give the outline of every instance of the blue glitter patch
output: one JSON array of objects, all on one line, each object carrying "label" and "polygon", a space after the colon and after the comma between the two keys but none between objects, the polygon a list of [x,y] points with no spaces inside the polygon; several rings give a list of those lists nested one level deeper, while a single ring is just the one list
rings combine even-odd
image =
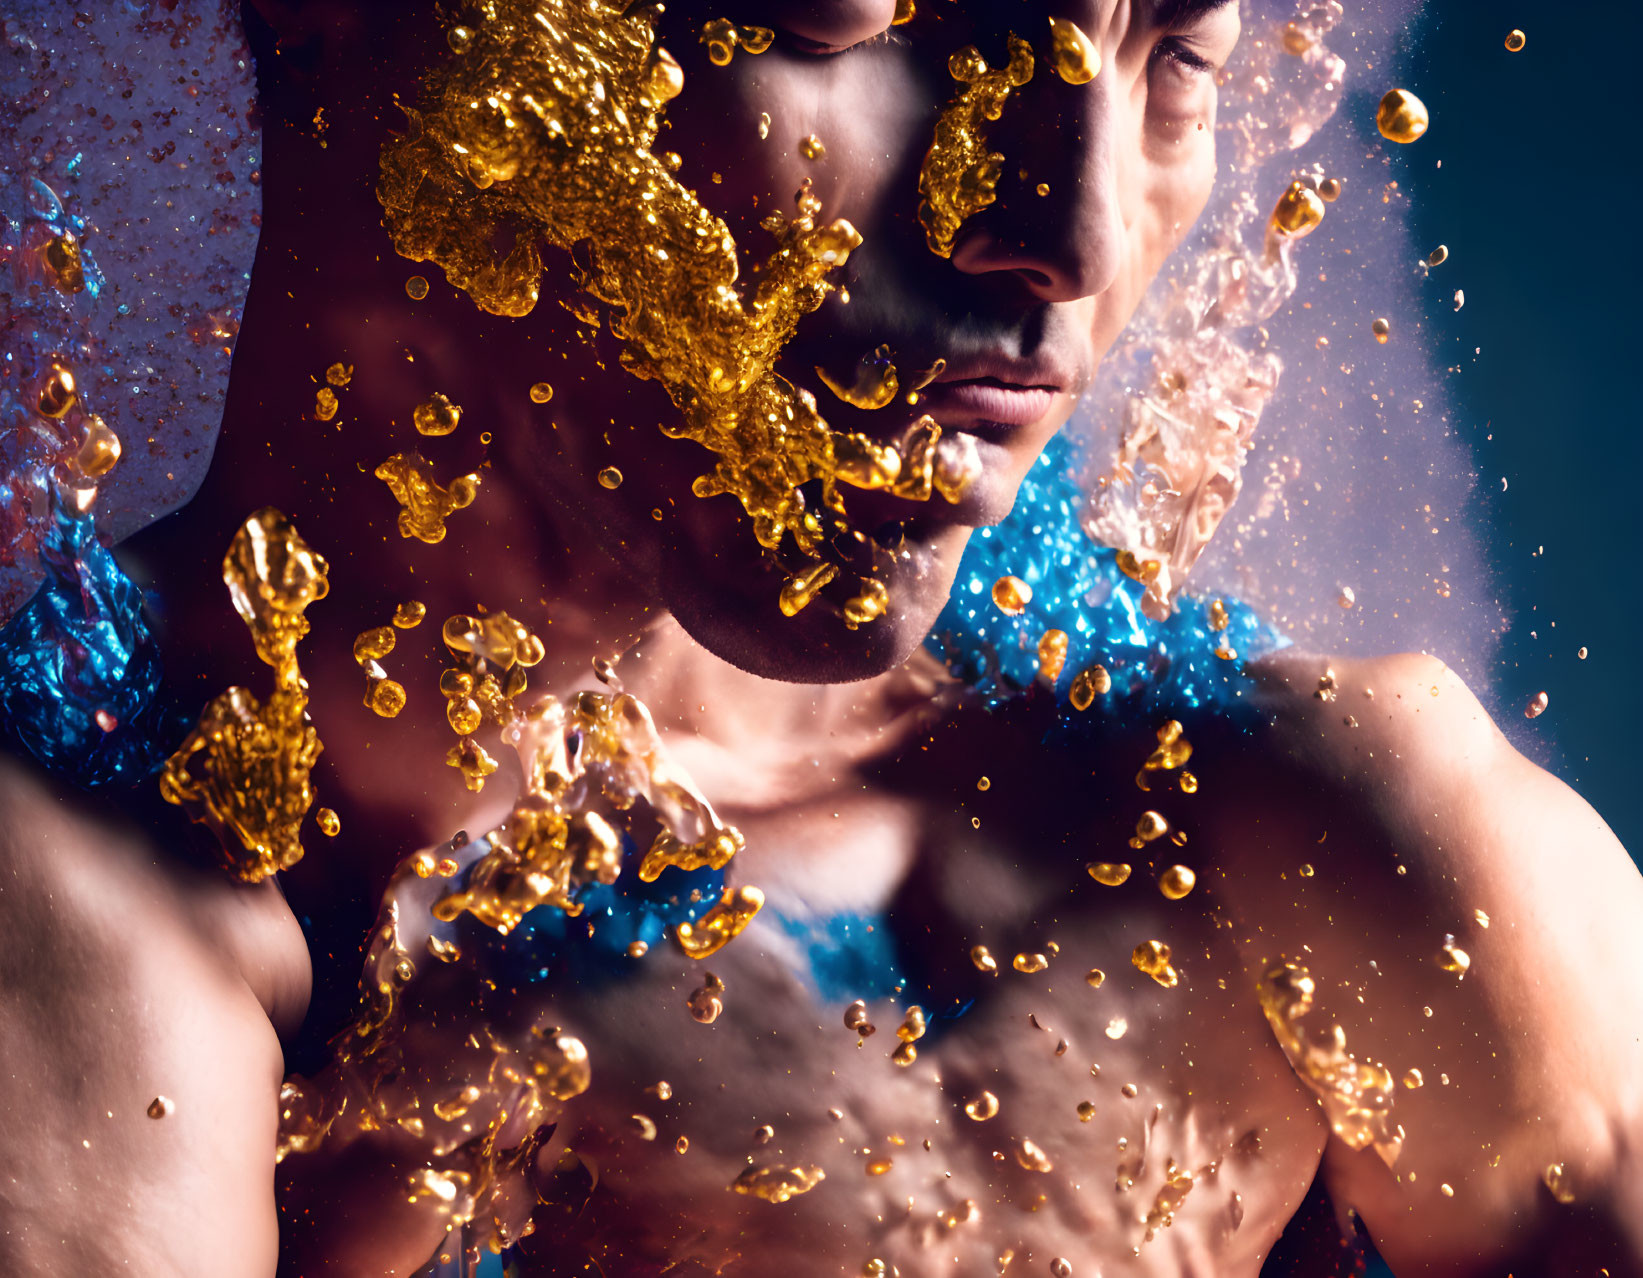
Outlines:
[{"label": "blue glitter patch", "polygon": [[53,488],[53,522],[41,550],[48,578],[30,602],[0,632],[0,725],[44,766],[87,788],[136,784],[154,775],[185,725],[160,699],[161,668],[157,648],[142,617],[143,593],[123,574],[110,551],[97,540],[92,515],[73,512]]},{"label": "blue glitter patch", "polygon": [[[1094,544],[1079,524],[1088,496],[1079,479],[1082,459],[1065,434],[1053,440],[1024,480],[1012,512],[999,526],[980,529],[972,536],[950,599],[926,644],[958,676],[997,703],[1032,685],[1038,671],[1038,641],[1047,629],[1060,628],[1070,637],[1066,664],[1056,686],[1063,699],[1063,724],[1069,728],[1102,720],[1199,709],[1235,710],[1247,683],[1243,661],[1287,646],[1288,640],[1239,600],[1223,599],[1229,623],[1220,633],[1209,629],[1207,602],[1186,598],[1165,622],[1153,621],[1140,611],[1144,588],[1119,570],[1115,551]],[[1098,662],[1111,673],[1114,688],[1087,712],[1074,712],[1063,698],[1077,673]],[[1019,616],[1006,616],[991,601],[991,585],[1006,574],[1019,577],[1032,587],[1032,598]],[[1232,649],[1235,660],[1216,655],[1218,648]]]}]

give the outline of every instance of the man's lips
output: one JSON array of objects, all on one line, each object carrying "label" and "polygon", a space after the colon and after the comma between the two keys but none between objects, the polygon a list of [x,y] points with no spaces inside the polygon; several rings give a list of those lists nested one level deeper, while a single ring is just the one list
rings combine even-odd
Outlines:
[{"label": "man's lips", "polygon": [[1012,428],[1024,428],[1039,422],[1051,411],[1060,392],[1055,386],[1014,383],[988,376],[933,383],[922,392],[920,407],[941,422],[952,426],[989,424]]}]

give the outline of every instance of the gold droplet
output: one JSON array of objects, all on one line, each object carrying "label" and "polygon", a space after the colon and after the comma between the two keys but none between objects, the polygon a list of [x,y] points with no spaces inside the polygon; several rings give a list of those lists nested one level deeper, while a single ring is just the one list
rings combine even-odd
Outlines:
[{"label": "gold droplet", "polygon": [[818,161],[824,158],[826,154],[826,147],[817,135],[811,134],[802,139],[800,146],[800,151],[805,160]]},{"label": "gold droplet", "polygon": [[1068,20],[1051,16],[1049,22],[1051,29],[1050,63],[1057,74],[1064,82],[1075,86],[1089,83],[1098,75],[1102,67],[1102,58],[1099,50],[1084,31],[1076,24]]},{"label": "gold droplet", "polygon": [[622,471],[613,466],[600,469],[597,478],[600,485],[609,490],[614,490],[620,487],[623,481]]},{"label": "gold droplet", "polygon": [[881,1157],[870,1160],[866,1165],[865,1169],[867,1176],[881,1176],[886,1174],[892,1169],[893,1161],[890,1157]]},{"label": "gold droplet", "polygon": [[1310,33],[1293,20],[1285,25],[1281,37],[1281,44],[1285,52],[1292,56],[1304,56],[1313,46],[1314,42]]},{"label": "gold droplet", "polygon": [[1507,51],[1515,53],[1523,50],[1526,46],[1526,34],[1520,29],[1513,29],[1507,35],[1504,42],[1504,46]]},{"label": "gold droplet", "polygon": [[1553,1162],[1546,1167],[1542,1176],[1543,1181],[1558,1203],[1566,1205],[1573,1203],[1576,1197],[1567,1168],[1560,1162]]},{"label": "gold droplet", "polygon": [[1040,639],[1037,648],[1039,663],[1039,677],[1052,685],[1058,680],[1064,668],[1070,641],[1069,637],[1065,631],[1053,628],[1046,631]]},{"label": "gold droplet", "polygon": [[988,790],[991,784],[988,777],[984,776],[978,779],[977,786],[978,791],[984,792]]},{"label": "gold droplet", "polygon": [[1389,321],[1382,317],[1377,317],[1372,321],[1371,328],[1372,335],[1379,344],[1386,344],[1390,337],[1391,329]]},{"label": "gold droplet", "polygon": [[927,1019],[922,1007],[913,1004],[906,1011],[902,1025],[897,1028],[897,1036],[903,1043],[912,1043],[923,1037],[927,1031]]},{"label": "gold droplet", "polygon": [[1100,988],[1106,978],[1104,971],[1099,968],[1092,968],[1086,973],[1085,980],[1088,985],[1093,988]]},{"label": "gold droplet", "polygon": [[1181,792],[1187,794],[1195,794],[1199,788],[1199,781],[1195,774],[1189,771],[1184,770],[1179,774],[1178,785]]},{"label": "gold droplet", "polygon": [[1143,844],[1154,841],[1168,832],[1169,825],[1166,819],[1158,812],[1150,810],[1143,813],[1137,821],[1135,828],[1135,837]]},{"label": "gold droplet", "polygon": [[1376,122],[1378,130],[1388,140],[1402,144],[1412,143],[1424,135],[1430,125],[1430,117],[1426,107],[1414,94],[1402,89],[1392,89],[1383,96],[1377,109]]},{"label": "gold droplet", "polygon": [[1456,944],[1456,939],[1451,933],[1446,935],[1436,958],[1437,963],[1443,970],[1462,976],[1469,970],[1471,959],[1467,952]]},{"label": "gold droplet", "polygon": [[1012,961],[1012,966],[1019,972],[1027,974],[1035,974],[1046,970],[1049,964],[1048,958],[1045,954],[1037,952],[1023,952],[1015,955]]},{"label": "gold droplet", "polygon": [[709,972],[702,986],[692,991],[687,1000],[687,1007],[693,1019],[702,1024],[712,1024],[722,1014],[724,1007],[721,995],[724,989],[723,984]]},{"label": "gold droplet", "polygon": [[916,1045],[910,1042],[901,1042],[893,1053],[891,1058],[894,1064],[900,1067],[908,1067],[917,1060],[917,1050]]},{"label": "gold droplet", "polygon": [[75,377],[71,371],[59,365],[53,365],[52,372],[41,389],[36,401],[36,406],[41,415],[54,420],[63,419],[78,401]]},{"label": "gold droplet", "polygon": [[649,947],[647,942],[643,940],[635,940],[626,947],[626,952],[628,957],[637,959],[645,956],[648,952]]},{"label": "gold droplet", "polygon": [[736,1192],[776,1204],[784,1203],[795,1197],[808,1192],[825,1179],[825,1172],[819,1167],[770,1167],[750,1166],[743,1171],[731,1185]]},{"label": "gold droplet", "polygon": [[552,399],[554,392],[552,386],[545,381],[532,384],[528,392],[530,400],[537,404],[546,404]]},{"label": "gold droplet", "polygon": [[758,126],[758,136],[760,140],[767,140],[769,136],[771,124],[771,118],[768,112],[763,112],[760,116]]},{"label": "gold droplet", "polygon": [[1137,1097],[1139,1093],[1138,1087],[1134,1082],[1122,1084],[1120,1091],[1121,1095],[1128,1099],[1133,1099]]},{"label": "gold droplet", "polygon": [[1132,872],[1132,866],[1126,863],[1089,862],[1085,867],[1089,875],[1097,882],[1105,886],[1114,887],[1120,886],[1128,880]]},{"label": "gold droplet", "polygon": [[1427,257],[1428,266],[1435,267],[1441,265],[1449,258],[1449,251],[1446,245],[1440,244]]},{"label": "gold droplet", "polygon": [[1548,708],[1549,702],[1548,694],[1544,691],[1540,691],[1527,702],[1524,711],[1525,718],[1530,719],[1538,718]]},{"label": "gold droplet", "polygon": [[654,1140],[657,1134],[657,1129],[654,1121],[647,1116],[640,1114],[630,1115],[630,1121],[634,1126],[640,1139],[648,1142]]},{"label": "gold droplet", "polygon": [[1343,185],[1340,179],[1333,177],[1326,177],[1318,183],[1318,194],[1327,203],[1332,203],[1338,200],[1343,190]]},{"label": "gold droplet", "polygon": [[314,414],[316,420],[324,422],[331,421],[336,415],[339,409],[339,400],[334,390],[327,386],[319,389],[316,395]]},{"label": "gold droplet", "polygon": [[823,561],[819,561],[784,582],[778,601],[780,611],[786,616],[794,616],[805,608],[824,587],[836,577],[838,570],[835,565]]},{"label": "gold droplet", "polygon": [[1158,885],[1161,892],[1168,900],[1181,900],[1194,889],[1196,878],[1195,873],[1187,866],[1176,864],[1167,869],[1159,876]]},{"label": "gold droplet", "polygon": [[1128,1028],[1127,1020],[1121,1016],[1110,1019],[1104,1030],[1105,1035],[1110,1039],[1116,1041],[1122,1039],[1126,1033]]},{"label": "gold droplet", "polygon": [[1094,1103],[1086,1100],[1078,1104],[1076,1111],[1081,1122],[1089,1122],[1097,1115],[1097,1108]]},{"label": "gold droplet", "polygon": [[420,301],[428,295],[429,287],[427,279],[419,275],[413,275],[405,282],[405,292],[410,299]]},{"label": "gold droplet", "polygon": [[690,1142],[688,1137],[681,1135],[677,1140],[675,1144],[676,1153],[682,1155],[688,1151]]},{"label": "gold droplet", "polygon": [[999,1113],[999,1101],[997,1096],[990,1091],[985,1090],[964,1105],[966,1115],[973,1120],[979,1122],[989,1121]]},{"label": "gold droplet", "polygon": [[337,362],[331,365],[326,369],[325,376],[326,381],[331,387],[345,388],[350,384],[353,373],[353,366]]},{"label": "gold droplet", "polygon": [[1300,866],[1298,871],[1301,877],[1306,878],[1312,878],[1315,874],[1315,868],[1309,863]]},{"label": "gold droplet", "polygon": [[341,825],[339,816],[334,810],[327,807],[321,807],[316,812],[316,822],[322,834],[328,837],[336,837],[340,832]]},{"label": "gold droplet", "polygon": [[1082,712],[1088,710],[1098,695],[1105,695],[1112,687],[1111,676],[1104,666],[1097,664],[1079,673],[1074,679],[1069,691],[1069,699],[1075,710]]},{"label": "gold droplet", "polygon": [[1042,197],[1047,197],[1050,193],[1050,186],[1046,183],[1037,183],[1035,188],[1036,194]]},{"label": "gold droplet", "polygon": [[1157,940],[1149,940],[1137,945],[1132,953],[1132,963],[1136,968],[1152,978],[1164,988],[1174,988],[1179,982],[1178,974],[1170,963],[1171,951],[1169,945]]},{"label": "gold droplet", "polygon": [[694,924],[688,922],[679,924],[675,932],[678,942],[688,957],[699,960],[710,957],[744,930],[763,906],[765,896],[761,890],[750,885],[743,886],[725,889],[719,901]]},{"label": "gold droplet", "polygon": [[74,467],[87,478],[97,479],[107,474],[120,459],[122,452],[121,440],[99,415],[92,413],[85,417],[85,436],[74,458]]},{"label": "gold droplet", "polygon": [[1271,224],[1278,232],[1296,238],[1307,236],[1321,224],[1325,213],[1325,204],[1317,192],[1305,182],[1297,180],[1290,184],[1278,201],[1271,216]]},{"label": "gold droplet", "polygon": [[394,630],[386,625],[368,629],[360,633],[355,639],[352,650],[355,661],[363,667],[373,661],[379,661],[391,654],[394,650],[397,638]]},{"label": "gold droplet", "polygon": [[453,403],[443,393],[434,392],[428,400],[416,406],[413,412],[413,423],[417,431],[424,436],[436,437],[448,435],[455,431],[459,425],[462,409]]},{"label": "gold droplet", "polygon": [[1230,622],[1230,617],[1222,599],[1214,599],[1209,604],[1207,610],[1207,621],[1210,631],[1218,633],[1227,629]]},{"label": "gold droplet", "polygon": [[61,293],[73,295],[85,290],[84,266],[80,247],[74,234],[65,232],[55,236],[44,245],[41,251],[53,284]]},{"label": "gold droplet", "polygon": [[998,969],[997,961],[986,946],[976,945],[970,951],[970,960],[977,970],[987,974],[995,974]]},{"label": "gold droplet", "polygon": [[1041,1147],[1028,1138],[1022,1138],[1015,1151],[1016,1161],[1025,1170],[1045,1174],[1053,1170],[1053,1164]]},{"label": "gold droplet", "polygon": [[1406,1089],[1415,1090],[1423,1086],[1424,1079],[1421,1070],[1412,1066],[1404,1075],[1401,1081]]},{"label": "gold droplet", "polygon": [[392,679],[383,679],[379,681],[368,681],[367,693],[365,705],[382,718],[394,718],[403,710],[407,702],[407,695],[403,685]]},{"label": "gold droplet", "polygon": [[1488,929],[1490,925],[1490,917],[1486,912],[1481,909],[1474,909],[1474,919],[1481,928]]},{"label": "gold droplet", "polygon": [[175,1102],[169,1098],[162,1095],[154,1097],[146,1109],[147,1116],[156,1120],[165,1118],[175,1111]]},{"label": "gold droplet", "polygon": [[398,605],[392,619],[392,624],[399,629],[411,629],[421,624],[426,614],[425,605],[417,601],[409,601]]}]

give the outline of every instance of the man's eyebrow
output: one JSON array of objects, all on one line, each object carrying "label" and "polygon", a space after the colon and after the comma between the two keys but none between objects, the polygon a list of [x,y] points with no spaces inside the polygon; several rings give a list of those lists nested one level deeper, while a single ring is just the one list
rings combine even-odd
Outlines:
[{"label": "man's eyebrow", "polygon": [[1237,0],[1156,0],[1152,6],[1151,26],[1156,29],[1169,30],[1189,25]]}]

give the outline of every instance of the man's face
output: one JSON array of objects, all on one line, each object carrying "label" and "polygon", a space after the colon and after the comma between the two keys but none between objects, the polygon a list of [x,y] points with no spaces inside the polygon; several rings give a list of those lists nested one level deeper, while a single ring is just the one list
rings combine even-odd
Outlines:
[{"label": "man's face", "polygon": [[[732,498],[692,499],[686,487],[707,454],[656,435],[659,400],[602,374],[567,388],[567,408],[587,427],[574,451],[582,473],[615,463],[626,476],[621,490],[585,508],[649,568],[664,602],[705,646],[757,673],[806,681],[868,677],[908,657],[947,599],[969,530],[1007,515],[1023,476],[1069,413],[1160,266],[1200,214],[1215,178],[1215,76],[1238,40],[1238,4],[1204,0],[990,0],[920,0],[913,21],[893,26],[894,0],[683,0],[669,5],[658,34],[686,72],[656,149],[680,153],[680,179],[729,225],[740,247],[744,279],[772,242],[758,224],[773,212],[793,213],[795,192],[808,179],[827,219],[849,218],[864,238],[837,279],[844,287],[803,323],[776,369],[814,397],[832,427],[894,442],[923,414],[975,440],[983,469],[961,502],[909,500],[846,488],[849,521],[883,549],[854,548],[861,569],[874,565],[890,589],[889,615],[851,632],[839,613],[855,582],[846,572],[803,613],[786,619],[775,605],[782,569],[762,555]],[[1029,41],[1039,55],[1031,82],[1013,93],[986,141],[1004,160],[995,203],[963,224],[948,259],[931,251],[917,216],[919,174],[939,113],[961,87],[948,70],[951,55],[972,44],[994,68],[1004,64],[1011,32]],[[844,383],[876,349],[888,346],[904,391],[876,411],[849,406],[827,389],[817,369]],[[1088,84],[1065,83],[1047,59],[1051,17],[1076,22],[1100,50],[1103,68]],[[719,17],[776,30],[771,49],[714,66],[698,36],[705,21]],[[909,404],[905,384],[944,359],[946,368]]]}]

